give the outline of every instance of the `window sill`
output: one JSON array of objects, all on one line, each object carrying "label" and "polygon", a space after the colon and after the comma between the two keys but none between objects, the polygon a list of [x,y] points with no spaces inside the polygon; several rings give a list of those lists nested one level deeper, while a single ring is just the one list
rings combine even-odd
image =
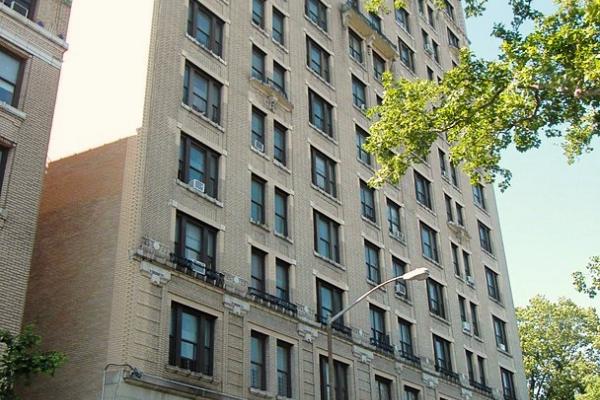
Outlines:
[{"label": "window sill", "polygon": [[368,72],[366,64],[364,62],[360,62],[359,60],[352,56],[352,54],[348,52],[349,59],[350,58],[353,62],[353,63],[357,65],[365,72]]},{"label": "window sill", "polygon": [[291,244],[293,244],[294,243],[292,239],[288,236],[283,235],[274,231],[273,234],[280,239],[281,239]]},{"label": "window sill", "polygon": [[360,106],[354,103],[353,104],[353,108],[358,112],[364,117],[368,119],[366,113],[369,107],[368,108],[365,102],[365,104]]},{"label": "window sill", "polygon": [[333,91],[335,91],[335,87],[328,81],[324,78],[318,73],[312,69],[307,65],[305,66],[308,71],[320,81],[326,85],[327,87]]},{"label": "window sill", "polygon": [[450,323],[450,322],[446,319],[442,317],[437,315],[430,311],[429,313],[432,318],[448,326],[452,325]]},{"label": "window sill", "polygon": [[481,248],[482,253],[486,254],[486,255],[494,260],[497,260],[496,256],[492,253],[488,251],[485,249]]},{"label": "window sill", "polygon": [[280,169],[289,174],[291,174],[292,173],[290,169],[285,165],[283,164],[279,161],[275,159],[273,159],[273,164]]},{"label": "window sill", "polygon": [[484,213],[489,216],[490,215],[487,209],[483,207],[478,203],[475,201],[473,201],[473,203],[476,207],[478,209]]},{"label": "window sill", "polygon": [[512,358],[512,354],[508,351],[500,349],[502,348],[496,347],[497,351],[501,354],[502,354],[507,357]]},{"label": "window sill", "polygon": [[[493,298],[493,297],[488,295],[489,300],[494,303],[498,305],[503,308],[504,308],[504,305],[502,301],[498,299]],[[1,213],[1,208],[0,211]],[[1,219],[1,214],[0,217]]]},{"label": "window sill", "polygon": [[260,33],[267,38],[271,37],[270,36],[268,32],[261,26],[257,24],[251,19],[251,25]]},{"label": "window sill", "polygon": [[439,262],[434,260],[423,254],[422,255],[423,259],[441,269],[443,269],[443,267]]},{"label": "window sill", "polygon": [[215,381],[214,376],[208,375],[202,373],[184,369],[179,367],[167,364],[164,369],[168,372],[197,379],[202,381],[211,383]]},{"label": "window sill", "polygon": [[336,145],[338,145],[338,141],[335,138],[324,131],[323,131],[311,123],[309,122],[308,124],[311,128],[317,132],[323,137],[329,141]]},{"label": "window sill", "polygon": [[227,66],[227,62],[219,55],[215,53],[193,37],[187,33],[186,34],[186,38],[211,56],[224,65]]},{"label": "window sill", "polygon": [[402,296],[400,295],[395,293],[395,297],[401,301],[405,303],[410,306],[414,306],[413,305],[412,301],[408,295]]},{"label": "window sill", "polygon": [[250,148],[252,151],[261,157],[268,161],[271,161],[271,159],[264,151],[260,151],[260,150],[251,145]]},{"label": "window sill", "polygon": [[[366,280],[367,284],[374,287],[382,283],[380,282],[376,282],[368,278]],[[378,288],[383,292],[387,292],[387,289],[384,287]]]},{"label": "window sill", "polygon": [[380,225],[376,223],[377,222],[371,220],[363,215],[361,215],[361,219],[366,223],[370,225],[378,230],[382,229],[381,228]]},{"label": "window sill", "polygon": [[313,252],[314,256],[323,261],[335,267],[344,271],[346,271],[346,267],[339,263],[326,257],[321,255],[315,251],[313,249]]},{"label": "window sill", "polygon": [[417,200],[416,203],[423,209],[431,215],[435,217],[437,217],[437,214],[430,208],[426,205],[422,203]]},{"label": "window sill", "polygon": [[251,219],[249,220],[251,224],[260,228],[266,231],[267,232],[271,232],[271,230],[269,226],[265,223],[262,223]]},{"label": "window sill", "polygon": [[388,231],[388,233],[389,237],[398,242],[404,246],[406,246],[406,235],[402,232],[401,232],[397,235],[395,235],[391,233]]},{"label": "window sill", "polygon": [[405,33],[404,34],[408,35],[408,37],[414,41],[415,40],[413,35],[412,35],[410,31],[409,31],[400,23],[395,19],[395,22],[397,26],[402,30],[400,31]]},{"label": "window sill", "polygon": [[271,34],[271,39],[274,45],[278,47],[279,49],[287,54],[289,54],[289,50],[284,44],[280,43],[279,42],[275,40],[275,39]]},{"label": "window sill", "polygon": [[203,121],[209,124],[217,129],[222,132],[226,131],[225,130],[222,126],[214,122],[203,114],[195,110],[191,107],[184,103],[180,103],[182,107],[193,115],[199,118]]},{"label": "window sill", "polygon": [[189,185],[182,181],[178,179],[176,181],[177,185],[178,185],[197,196],[202,198],[217,206],[221,208],[225,207],[224,206],[223,202],[220,201],[204,193],[194,189]]},{"label": "window sill", "polygon": [[318,192],[324,196],[329,200],[334,202],[338,205],[342,205],[342,202],[335,197],[324,190],[320,188],[313,183],[311,183],[311,187]]},{"label": "window sill", "polygon": [[263,398],[267,398],[272,399],[276,397],[271,393],[265,390],[260,389],[252,387],[249,387],[249,392],[254,395]]},{"label": "window sill", "polygon": [[0,102],[0,110],[3,110],[15,117],[21,120],[25,120],[27,116],[28,115],[24,112],[16,108],[9,104],[4,102]]},{"label": "window sill", "polygon": [[329,33],[316,23],[312,20],[305,14],[304,13],[304,17],[306,21],[307,21],[313,26],[330,40],[333,40]]},{"label": "window sill", "polygon": [[357,157],[357,161],[366,168],[370,169],[369,170],[374,173],[375,171],[375,170],[371,164],[364,161]]}]

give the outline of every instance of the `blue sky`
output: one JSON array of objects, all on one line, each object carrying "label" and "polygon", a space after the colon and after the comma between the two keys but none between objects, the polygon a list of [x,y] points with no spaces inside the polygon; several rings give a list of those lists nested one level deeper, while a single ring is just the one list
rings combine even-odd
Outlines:
[{"label": "blue sky", "polygon": [[[513,172],[512,186],[505,192],[497,194],[499,212],[513,295],[516,305],[524,305],[535,294],[543,294],[553,299],[563,296],[571,298],[579,304],[586,306],[600,306],[598,299],[592,300],[578,293],[573,289],[571,275],[574,270],[583,270],[590,255],[600,255],[600,139],[593,143],[599,148],[594,152],[585,155],[573,165],[568,165],[558,142],[546,141],[540,148],[523,154],[511,149],[505,153],[501,163]],[[489,59],[495,58],[498,51],[498,43],[489,37],[494,22],[510,20],[511,12],[506,0],[492,0],[484,16],[467,20],[467,30],[471,43],[471,47],[477,55]],[[552,9],[552,1],[546,0],[536,2],[540,9],[547,11]]]}]

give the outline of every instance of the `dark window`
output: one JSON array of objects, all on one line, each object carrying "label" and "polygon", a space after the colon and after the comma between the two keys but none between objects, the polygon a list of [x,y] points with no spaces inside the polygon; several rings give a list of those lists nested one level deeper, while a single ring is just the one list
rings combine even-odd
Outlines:
[{"label": "dark window", "polygon": [[265,181],[255,176],[252,176],[251,185],[251,221],[255,223],[261,224],[265,224]]},{"label": "dark window", "polygon": [[483,224],[482,222],[478,221],[478,227],[481,247],[486,251],[491,254],[493,254],[493,249],[491,239],[491,233],[490,228]]},{"label": "dark window", "polygon": [[385,72],[386,68],[386,64],[385,59],[378,55],[377,53],[373,52],[373,61],[374,75],[377,80],[382,80],[383,74]]},{"label": "dark window", "polygon": [[452,222],[453,222],[454,218],[453,213],[452,200],[448,195],[444,194],[445,206],[446,207],[447,221]]},{"label": "dark window", "polygon": [[482,356],[477,356],[478,366],[479,377],[479,381],[482,385],[486,385],[485,363],[485,359]]},{"label": "dark window", "polygon": [[266,81],[265,68],[265,62],[266,54],[256,46],[252,46],[252,60],[251,73],[252,77],[258,80],[262,81]]},{"label": "dark window", "polygon": [[458,48],[460,47],[460,43],[458,38],[448,27],[447,29],[448,38],[449,42],[449,45],[453,47]]},{"label": "dark window", "polygon": [[[438,149],[438,154],[439,158],[441,175],[444,177],[448,177],[448,165],[446,153],[440,149]],[[433,75],[433,70],[432,73]]]},{"label": "dark window", "polygon": [[400,54],[400,59],[403,64],[413,72],[415,72],[414,51],[403,41],[400,38],[399,41],[398,46]]},{"label": "dark window", "polygon": [[264,28],[265,10],[265,1],[263,0],[253,0],[252,9],[252,22],[262,28]]},{"label": "dark window", "polygon": [[450,2],[449,0],[444,0],[445,6],[445,11],[451,20],[454,20],[455,16],[454,15],[454,8]]},{"label": "dark window", "polygon": [[424,257],[434,261],[434,262],[439,263],[439,254],[437,244],[437,232],[430,227],[423,223],[420,224],[421,232],[422,252]]},{"label": "dark window", "polygon": [[254,331],[252,331],[251,336],[251,356],[250,354],[251,372],[250,381],[251,387],[266,391],[267,384],[266,371],[266,347],[267,337],[264,335]]},{"label": "dark window", "polygon": [[276,297],[286,301],[290,301],[290,281],[289,277],[290,269],[290,265],[287,263],[277,258],[276,263]]},{"label": "dark window", "polygon": [[314,148],[312,150],[312,183],[319,188],[334,197],[337,197],[335,166],[335,162]]},{"label": "dark window", "polygon": [[[321,322],[326,323],[328,319],[342,310],[343,302],[343,291],[340,289],[330,284],[320,280],[317,280],[317,299],[318,317]],[[336,320],[336,324],[343,324],[343,316]]]},{"label": "dark window", "polygon": [[275,233],[279,234],[285,237],[288,237],[288,194],[276,188],[274,197],[275,201],[275,218],[274,229]]},{"label": "dark window", "polygon": [[466,301],[465,298],[459,295],[458,298],[459,304],[459,308],[461,320],[461,322],[468,322],[467,315],[466,305]]},{"label": "dark window", "polygon": [[285,43],[285,15],[275,8],[273,8],[272,25],[272,37],[274,41],[282,45],[286,44]]},{"label": "dark window", "polygon": [[216,242],[217,230],[183,213],[178,213],[176,220],[176,229],[175,252],[177,256],[185,258],[194,261],[193,265],[199,268],[207,268],[211,270],[215,270],[216,252]]},{"label": "dark window", "polygon": [[266,253],[258,249],[253,247],[251,251],[251,288],[258,290],[258,291],[265,292],[266,287],[265,282],[265,273]]},{"label": "dark window", "polygon": [[222,85],[214,79],[188,62],[185,68],[183,91],[183,102],[194,110],[203,114],[212,121],[216,123],[220,123],[221,93]]},{"label": "dark window", "polygon": [[4,4],[20,14],[31,19],[32,19],[34,6],[35,4],[35,0],[0,0],[0,4]]},{"label": "dark window", "polygon": [[305,12],[308,18],[322,29],[327,32],[327,8],[321,1],[317,0],[306,0],[305,5]]},{"label": "dark window", "polygon": [[455,165],[453,164],[455,163],[450,162],[450,171],[451,175],[452,183],[454,186],[458,187],[458,173]]},{"label": "dark window", "polygon": [[463,261],[465,276],[472,276],[471,273],[471,269],[470,264],[471,266],[470,259],[470,254],[464,251],[463,252]]},{"label": "dark window", "polygon": [[440,62],[439,50],[439,46],[438,43],[433,40],[431,41],[432,47],[434,60],[439,64]]},{"label": "dark window", "polygon": [[[191,185],[206,194],[217,199],[218,191],[218,172],[220,155],[197,141],[182,133],[181,137],[178,174],[178,179]],[[0,157],[0,174],[2,170],[2,160]],[[197,185],[199,181],[203,185]],[[198,182],[192,182],[194,179]]]},{"label": "dark window", "polygon": [[434,11],[431,7],[427,6],[427,11],[428,21],[429,25],[435,28],[435,20]]},{"label": "dark window", "polygon": [[398,321],[399,325],[400,343],[400,348],[401,356],[408,358],[414,357],[414,353],[412,333],[412,324],[409,322],[400,318]]},{"label": "dark window", "polygon": [[406,386],[404,388],[404,399],[402,400],[418,400],[419,398],[419,390]]},{"label": "dark window", "polygon": [[367,140],[369,135],[367,132],[358,126],[355,126],[356,133],[357,155],[358,159],[367,165],[371,165],[371,154],[365,151],[363,147]]},{"label": "dark window", "polygon": [[400,238],[401,233],[400,210],[400,206],[388,199],[387,201],[388,217],[388,227],[390,235],[396,238]]},{"label": "dark window", "polygon": [[470,304],[471,316],[472,325],[473,333],[476,336],[480,336],[479,325],[478,313],[477,309],[477,305],[471,302]]},{"label": "dark window", "polygon": [[349,50],[350,56],[358,62],[362,64],[363,62],[363,54],[362,45],[363,41],[361,37],[351,30],[349,30]]},{"label": "dark window", "polygon": [[190,2],[188,22],[188,34],[193,37],[206,48],[216,55],[221,56],[222,54],[223,40],[223,32],[224,22],[206,8],[199,4],[199,2],[195,0],[191,0]]},{"label": "dark window", "polygon": [[379,33],[383,34],[382,27],[382,22],[381,18],[377,15],[373,13],[368,13],[368,17],[371,27]]},{"label": "dark window", "polygon": [[375,378],[377,389],[377,393],[378,395],[377,400],[392,400],[392,382],[385,378],[379,376],[375,376]]},{"label": "dark window", "polygon": [[451,243],[451,251],[452,261],[455,273],[457,276],[461,276],[461,271],[459,261],[459,250],[457,245],[453,243]]},{"label": "dark window", "polygon": [[366,109],[366,88],[365,84],[356,77],[352,76],[352,86],[353,104],[358,107],[362,109]]},{"label": "dark window", "polygon": [[425,12],[425,8],[424,3],[425,0],[417,0],[418,10],[421,15],[424,16]]},{"label": "dark window", "polygon": [[274,124],[273,157],[277,161],[282,165],[287,166],[287,128],[280,124],[276,122]]},{"label": "dark window", "polygon": [[496,340],[497,347],[504,351],[508,351],[508,348],[506,332],[506,326],[505,322],[501,320],[494,316],[493,315],[493,320],[494,332]]},{"label": "dark window", "polygon": [[411,32],[409,18],[409,14],[406,9],[402,8],[397,8],[395,11],[395,18],[398,23],[405,31],[409,33]]},{"label": "dark window", "polygon": [[480,207],[485,210],[486,209],[486,205],[484,192],[484,188],[481,184],[477,184],[473,186],[473,195],[474,203]]},{"label": "dark window", "polygon": [[415,182],[415,186],[416,198],[419,203],[430,209],[433,209],[432,199],[431,192],[431,182],[419,173],[415,171],[414,176]]},{"label": "dark window", "polygon": [[252,110],[251,133],[251,137],[252,141],[251,143],[253,148],[263,153],[265,149],[265,126],[266,114],[253,106]]},{"label": "dark window", "polygon": [[333,138],[333,132],[332,117],[333,107],[326,101],[314,92],[309,89],[309,122],[315,127],[327,135]]},{"label": "dark window", "polygon": [[438,369],[447,372],[453,372],[450,348],[450,342],[436,335],[433,335],[433,340],[435,363],[436,369]]},{"label": "dark window", "polygon": [[286,69],[275,61],[273,63],[273,74],[272,83],[278,91],[285,95],[286,95],[286,84],[285,80],[286,74]]},{"label": "dark window", "polygon": [[457,224],[464,227],[464,215],[463,208],[460,204],[456,203],[456,210],[457,220]]},{"label": "dark window", "polygon": [[199,372],[206,375],[213,375],[214,329],[214,317],[176,303],[172,303],[171,310],[169,352],[169,364],[188,370],[195,372]]},{"label": "dark window", "polygon": [[291,353],[292,345],[279,340],[277,342],[277,390],[278,396],[282,396],[288,398],[292,398],[292,393],[291,362]]},{"label": "dark window", "polygon": [[367,183],[361,180],[360,181],[360,190],[361,208],[362,216],[373,222],[376,222],[375,201],[375,190],[369,187]]},{"label": "dark window", "polygon": [[427,279],[427,288],[429,309],[432,313],[442,318],[446,319],[446,313],[444,304],[443,291],[443,286],[439,283],[431,279]]},{"label": "dark window", "polygon": [[515,390],[513,373],[502,368],[501,369],[501,376],[502,386],[503,398],[506,400],[516,400],[516,394]]},{"label": "dark window", "polygon": [[499,287],[498,282],[498,274],[490,269],[486,267],[486,280],[488,291],[489,296],[497,301],[501,300]]},{"label": "dark window", "polygon": [[[348,400],[349,397],[348,392],[348,366],[341,362],[334,360],[335,390],[336,392],[333,400]],[[319,362],[320,369],[321,391],[321,400],[331,400],[329,393],[329,380],[328,359],[324,356],[320,356]]]},{"label": "dark window", "polygon": [[338,235],[339,225],[332,220],[315,211],[314,218],[315,251],[320,255],[336,262],[340,262],[339,239]]},{"label": "dark window", "polygon": [[379,248],[375,246],[370,243],[365,241],[364,246],[364,251],[365,263],[367,270],[367,278],[372,282],[377,283],[381,282],[380,268],[379,255]]},{"label": "dark window", "polygon": [[330,54],[315,42],[311,39],[307,37],[307,63],[308,67],[322,78],[328,82],[330,81]]},{"label": "dark window", "polygon": [[476,381],[475,377],[474,366],[473,358],[473,354],[470,350],[465,350],[465,354],[467,363],[468,378],[471,383]]},{"label": "dark window", "polygon": [[[407,265],[406,262],[396,258],[397,257],[392,257],[392,264],[394,276],[400,276],[405,274]],[[408,298],[408,290],[407,285],[405,280],[402,279],[395,282],[395,290],[396,294],[406,298]]]},{"label": "dark window", "polygon": [[5,147],[0,146],[0,194],[2,191],[3,184],[5,173],[6,175],[6,168],[9,151],[9,149]]},{"label": "dark window", "polygon": [[435,78],[433,70],[429,67],[427,67],[427,76],[428,80],[433,81],[435,80]]},{"label": "dark window", "polygon": [[374,341],[376,343],[388,344],[388,339],[386,334],[385,317],[385,311],[373,305],[369,306],[371,325],[371,337]]}]

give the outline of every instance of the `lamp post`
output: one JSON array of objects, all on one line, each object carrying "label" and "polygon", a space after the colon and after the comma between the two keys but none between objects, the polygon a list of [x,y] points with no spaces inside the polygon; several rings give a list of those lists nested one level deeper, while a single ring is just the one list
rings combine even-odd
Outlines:
[{"label": "lamp post", "polygon": [[374,287],[359,297],[346,307],[328,319],[326,328],[327,332],[328,362],[329,399],[330,400],[335,400],[335,376],[333,354],[333,338],[332,333],[333,327],[333,323],[367,297],[373,292],[390,283],[401,280],[407,281],[412,280],[422,281],[428,278],[430,274],[428,268],[421,267],[401,275],[390,279]]}]

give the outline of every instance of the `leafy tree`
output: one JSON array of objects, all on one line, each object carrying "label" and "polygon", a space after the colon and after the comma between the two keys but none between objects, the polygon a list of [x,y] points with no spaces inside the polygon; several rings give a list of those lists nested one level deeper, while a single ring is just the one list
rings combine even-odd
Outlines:
[{"label": "leafy tree", "polygon": [[589,277],[589,281],[585,274],[579,271],[573,273],[574,285],[577,291],[586,294],[591,298],[594,298],[600,291],[600,256],[592,257],[586,267]]},{"label": "leafy tree", "polygon": [[41,337],[34,334],[33,329],[30,325],[24,328],[22,333],[15,335],[5,330],[0,330],[0,398],[3,400],[16,400],[19,398],[15,392],[15,385],[22,380],[27,384],[32,376],[40,373],[54,375],[56,369],[66,361],[65,355],[58,352],[41,352],[39,349],[41,342]]},{"label": "leafy tree", "polygon": [[593,308],[581,308],[570,300],[562,298],[557,302],[552,302],[542,296],[535,296],[526,307],[517,308],[517,318],[530,399],[535,400],[574,400],[578,393],[585,396],[578,399],[598,399],[592,394],[599,389],[597,385],[600,377],[600,319]]},{"label": "leafy tree", "polygon": [[[424,159],[438,136],[444,136],[450,144],[450,160],[461,167],[473,182],[501,180],[498,184],[503,191],[510,184],[511,172],[500,165],[502,151],[513,145],[522,152],[539,147],[545,137],[560,139],[568,162],[572,163],[582,154],[592,150],[592,139],[600,135],[600,25],[600,0],[555,0],[556,10],[552,15],[544,15],[532,7],[531,0],[509,0],[514,16],[510,25],[495,24],[492,35],[502,40],[498,59],[490,61],[478,58],[467,48],[460,49],[460,65],[447,72],[440,83],[424,80],[394,79],[389,73],[384,76],[385,93],[383,104],[369,111],[374,120],[365,149],[375,155],[380,167],[370,183],[380,186],[384,181],[397,182],[410,166]],[[486,0],[467,0],[464,7],[468,15],[477,15],[484,11]],[[385,8],[388,0],[369,0],[367,9]],[[534,27],[525,35],[523,27],[525,23]],[[394,0],[394,7],[402,6],[405,0]],[[436,0],[440,9],[444,0]]]},{"label": "leafy tree", "polygon": [[585,393],[576,396],[576,400],[596,400],[600,399],[600,378],[599,374],[594,376],[587,377],[584,381],[586,385]]}]

